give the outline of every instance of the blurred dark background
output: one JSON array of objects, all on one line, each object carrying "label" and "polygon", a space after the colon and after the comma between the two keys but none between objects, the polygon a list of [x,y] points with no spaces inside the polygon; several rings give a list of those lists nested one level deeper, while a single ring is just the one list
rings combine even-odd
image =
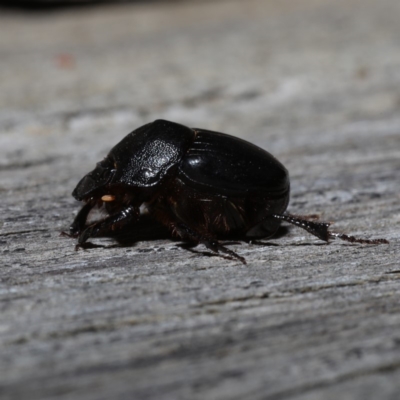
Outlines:
[{"label": "blurred dark background", "polygon": [[60,9],[82,7],[93,6],[98,5],[130,3],[147,3],[179,1],[208,1],[206,0],[59,0],[61,1],[53,0],[2,0],[0,3],[0,7],[11,9],[21,10],[34,12],[35,11],[48,11]]}]

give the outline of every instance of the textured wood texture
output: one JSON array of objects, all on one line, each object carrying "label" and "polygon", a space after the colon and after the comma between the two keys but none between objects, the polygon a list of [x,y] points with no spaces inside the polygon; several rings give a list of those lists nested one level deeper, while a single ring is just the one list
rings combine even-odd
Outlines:
[{"label": "textured wood texture", "polygon": [[[400,388],[400,268],[399,264],[400,172],[400,3],[396,0],[346,0],[256,1],[252,0],[106,7],[34,16],[2,13],[0,17],[0,190],[2,195],[0,231],[0,399],[325,399],[398,399]],[[68,227],[80,205],[69,195],[77,182],[121,138],[133,128],[157,118],[166,118],[192,126],[223,131],[249,140],[269,150],[289,168],[292,184],[291,213],[319,213],[323,219],[337,221],[335,228],[346,233],[390,239],[390,246],[353,245],[336,241],[326,246],[300,229],[288,227],[265,246],[237,244],[229,246],[248,260],[248,265],[205,254],[202,245],[190,252],[169,239],[142,240],[125,248],[106,238],[94,241],[105,247],[75,252],[73,240],[58,235]]]}]

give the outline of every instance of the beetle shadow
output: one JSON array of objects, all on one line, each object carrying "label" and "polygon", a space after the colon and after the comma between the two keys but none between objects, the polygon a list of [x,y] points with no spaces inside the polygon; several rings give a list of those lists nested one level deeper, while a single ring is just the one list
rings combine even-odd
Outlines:
[{"label": "beetle shadow", "polygon": [[[279,244],[260,240],[256,239],[252,239],[234,236],[229,236],[224,239],[218,240],[223,246],[236,245],[246,243],[250,245],[254,245],[275,247],[280,246]],[[223,258],[227,260],[236,260],[236,258],[219,252],[203,251],[193,249],[199,244],[195,242],[181,241],[177,246],[190,252],[194,254],[200,254],[204,256],[212,257],[216,257]],[[279,238],[285,236],[290,230],[286,227],[279,227],[277,232],[270,238]],[[177,241],[181,239],[175,239]]]},{"label": "beetle shadow", "polygon": [[171,239],[171,235],[167,228],[163,225],[147,215],[142,215],[139,219],[134,226],[134,230],[129,226],[120,230],[114,235],[107,235],[107,237],[111,237],[119,243],[115,246],[122,247],[130,247],[134,246],[136,242],[141,241],[151,241],[156,240]]},{"label": "beetle shadow", "polygon": [[[134,226],[134,230],[132,230],[132,226],[128,226],[119,230],[114,233],[107,232],[107,234],[95,236],[99,238],[111,238],[117,242],[116,244],[97,244],[89,241],[75,246],[75,250],[84,249],[104,248],[106,249],[126,247],[134,247],[137,242],[142,241],[149,241],[167,239],[171,239],[171,235],[165,226],[164,226],[148,216],[146,215],[140,217]],[[70,237],[75,238],[66,232],[61,232],[60,236]],[[94,236],[93,239],[97,239]]]},{"label": "beetle shadow", "polygon": [[277,231],[273,236],[272,238],[274,239],[278,239],[283,237],[287,235],[289,232],[289,228],[285,226],[280,226]]},{"label": "beetle shadow", "polygon": [[[256,239],[258,238],[252,239],[248,238],[243,241],[247,242],[250,245],[268,246],[273,247],[280,246],[279,244],[267,241],[262,240],[262,238],[260,239]],[[288,228],[284,226],[280,226],[277,231],[273,236],[268,238],[268,240],[273,239],[278,239],[288,234],[289,230]]]},{"label": "beetle shadow", "polygon": [[[134,232],[130,226],[129,226],[120,230],[114,234],[108,234],[104,236],[114,239],[118,244],[106,245],[95,244],[91,242],[87,242],[78,246],[83,249],[100,248],[133,247],[139,241],[167,240],[171,240],[177,243],[177,246],[192,252],[212,256],[223,256],[221,254],[210,252],[200,252],[193,249],[199,244],[197,242],[183,241],[181,238],[173,237],[168,229],[162,224],[153,219],[148,215],[142,215],[135,224]],[[250,244],[264,246],[279,246],[279,244],[269,242],[256,239],[249,239],[237,237],[227,237],[220,240],[221,244],[225,246],[232,245],[237,245],[244,242]],[[281,226],[272,238],[274,239],[283,237],[289,232],[289,228]]]},{"label": "beetle shadow", "polygon": [[[106,237],[114,239],[117,243],[115,244],[104,245],[91,242],[86,242],[80,245],[76,245],[75,250],[83,249],[84,250],[88,249],[103,248],[107,249],[116,248],[134,247],[138,241],[172,240],[177,246],[194,254],[199,254],[211,257],[220,257],[230,260],[235,259],[226,255],[209,251],[202,251],[193,249],[199,244],[195,242],[183,241],[179,238],[173,237],[168,229],[163,225],[152,218],[148,215],[142,215],[136,223],[133,231],[131,226],[126,227],[114,234],[108,234],[100,237]],[[227,237],[218,241],[225,246],[236,245],[246,243],[250,245],[268,247],[279,247],[280,244],[260,239],[252,239],[240,237]],[[282,225],[273,236],[267,240],[278,239],[287,235],[290,229]],[[291,244],[287,244],[284,246],[318,246],[327,245],[327,243],[295,243]],[[70,236],[66,233],[61,233],[66,236]]]}]

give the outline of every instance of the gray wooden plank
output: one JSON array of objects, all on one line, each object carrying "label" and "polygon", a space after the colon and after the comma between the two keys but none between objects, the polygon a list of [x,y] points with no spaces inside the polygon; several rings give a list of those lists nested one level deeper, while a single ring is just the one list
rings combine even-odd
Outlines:
[{"label": "gray wooden plank", "polygon": [[[0,225],[1,266],[0,271],[0,393],[2,399],[130,399],[398,399],[400,366],[399,245],[400,95],[399,4],[396,0],[371,1],[284,0],[280,2],[253,0],[249,1],[203,2],[123,5],[31,16],[4,12],[0,17],[0,85],[0,190],[3,195]],[[228,246],[247,258],[247,267],[235,261],[204,255],[205,249],[199,245],[192,254],[170,239],[141,240],[129,247],[119,247],[108,237],[93,241],[106,247],[74,252],[74,241],[58,235],[67,228],[80,206],[70,195],[75,183],[121,138],[132,129],[156,118],[166,118],[192,126],[223,131],[248,139],[269,150],[289,168],[292,186],[291,213],[318,213],[325,219],[334,221],[337,230],[370,238],[384,237],[391,241],[388,246],[353,245],[336,241],[326,246],[297,228],[288,227],[267,246],[236,244]]]}]

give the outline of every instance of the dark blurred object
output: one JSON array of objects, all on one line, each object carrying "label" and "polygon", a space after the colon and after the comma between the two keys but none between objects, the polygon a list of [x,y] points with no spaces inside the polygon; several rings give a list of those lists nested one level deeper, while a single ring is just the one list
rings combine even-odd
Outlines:
[{"label": "dark blurred object", "polygon": [[100,4],[132,3],[148,3],[158,1],[156,0],[2,0],[0,3],[0,7],[15,9],[21,9],[31,11],[44,11],[53,9],[82,6],[88,6]]}]

